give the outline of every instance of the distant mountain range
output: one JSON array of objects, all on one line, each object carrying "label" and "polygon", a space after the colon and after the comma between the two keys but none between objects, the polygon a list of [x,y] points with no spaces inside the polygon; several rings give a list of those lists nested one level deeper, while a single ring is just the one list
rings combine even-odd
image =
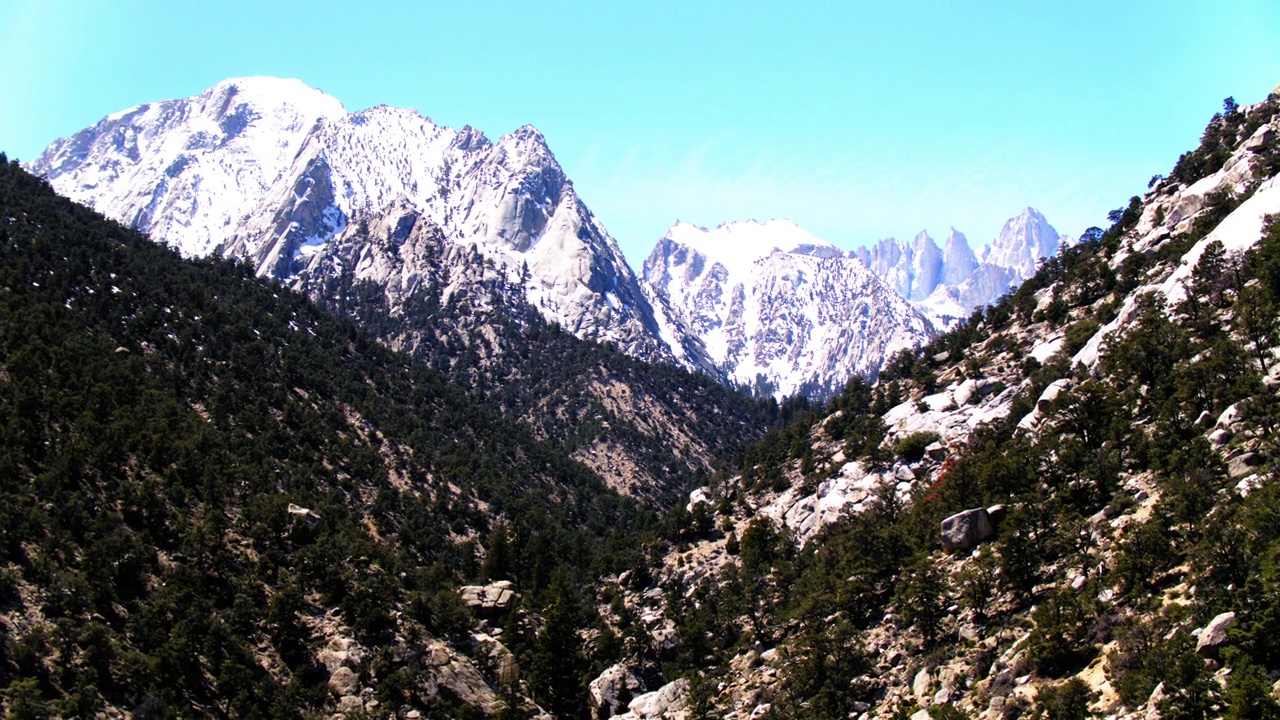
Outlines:
[{"label": "distant mountain range", "polygon": [[[729,224],[711,232],[678,223],[658,243],[638,279],[603,225],[582,202],[539,131],[528,125],[493,142],[478,130],[442,128],[415,111],[382,106],[348,114],[339,101],[296,80],[245,78],[224,81],[195,97],[140,105],[109,116],[71,137],[56,141],[30,166],[59,192],[195,257],[217,253],[251,262],[259,275],[273,277],[323,300],[327,288],[372,283],[381,288],[390,316],[405,316],[407,299],[423,284],[441,289],[441,299],[499,297],[525,304],[579,338],[606,342],[641,360],[674,363],[765,394],[826,396],[857,374],[874,375],[893,351],[917,345],[1031,274],[1037,261],[1055,252],[1061,239],[1038,212],[1027,209],[976,255],[953,229],[943,251],[923,232],[910,244],[889,238],[866,250],[844,251],[785,221]],[[425,254],[406,241],[426,227],[451,249]]]},{"label": "distant mountain range", "polygon": [[839,391],[852,375],[874,376],[892,353],[911,347],[993,301],[1031,275],[1040,261],[1053,255],[1066,242],[1037,210],[1029,208],[1007,222],[993,242],[974,254],[964,235],[952,228],[942,249],[923,231],[910,244],[889,238],[851,253],[815,237],[789,221],[728,223],[711,231],[682,222],[670,228],[643,265],[644,286],[664,300],[681,324],[703,342],[710,360],[734,382],[765,394],[826,396]]},{"label": "distant mountain range", "polygon": [[858,259],[783,219],[761,224],[753,222],[727,224],[710,231],[687,224],[674,225],[659,242],[643,266],[642,277],[649,288],[666,300],[679,322],[702,341],[711,360],[735,382],[763,394],[824,396],[837,392],[853,374],[875,375],[884,359],[897,350],[913,347],[932,334],[933,326]]}]

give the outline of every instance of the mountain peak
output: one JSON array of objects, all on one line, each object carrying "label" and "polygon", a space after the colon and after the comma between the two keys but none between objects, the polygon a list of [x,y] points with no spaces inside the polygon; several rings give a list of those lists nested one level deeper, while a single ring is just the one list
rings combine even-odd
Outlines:
[{"label": "mountain peak", "polygon": [[1059,234],[1048,222],[1042,213],[1032,207],[1026,207],[1019,215],[1006,221],[999,234],[987,250],[984,261],[1017,271],[1021,277],[1026,278],[1034,274],[1039,261],[1056,253],[1060,244]]},{"label": "mountain peak", "polygon": [[958,285],[966,280],[978,266],[976,255],[969,245],[966,236],[952,227],[947,235],[943,252],[943,273],[940,284],[948,286]]},{"label": "mountain peak", "polygon": [[922,230],[915,238],[911,250],[911,276],[912,280],[908,296],[909,300],[921,300],[928,296],[941,281],[943,272],[943,252],[927,232]]},{"label": "mountain peak", "polygon": [[266,76],[251,76],[224,80],[217,83],[198,96],[202,99],[217,98],[222,100],[224,109],[231,109],[243,102],[255,107],[280,107],[284,106],[296,108],[300,113],[313,114],[317,117],[336,118],[347,115],[347,111],[339,100],[297,79]]},{"label": "mountain peak", "polygon": [[532,124],[526,124],[510,133],[503,136],[500,142],[508,139],[512,142],[521,143],[534,143],[546,146],[547,142],[543,133]]}]

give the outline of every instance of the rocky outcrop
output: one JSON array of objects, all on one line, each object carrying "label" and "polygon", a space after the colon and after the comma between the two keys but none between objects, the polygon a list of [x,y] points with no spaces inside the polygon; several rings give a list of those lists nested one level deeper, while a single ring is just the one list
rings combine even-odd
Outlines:
[{"label": "rocky outcrop", "polygon": [[986,508],[976,508],[963,511],[945,518],[941,523],[940,531],[942,548],[946,552],[962,551],[971,549],[994,534],[994,527]]},{"label": "rocky outcrop", "polygon": [[597,717],[603,712],[606,717],[617,713],[635,697],[636,692],[643,689],[643,682],[628,665],[619,663],[609,667],[589,683],[588,690],[589,703],[593,712]]},{"label": "rocky outcrop", "polygon": [[837,521],[846,514],[860,512],[881,493],[904,494],[913,484],[916,475],[906,466],[868,470],[862,463],[852,462],[844,465],[836,476],[817,485],[813,492],[804,495],[803,488],[789,488],[759,510],[759,515],[769,518],[793,532],[797,541],[802,545],[816,535],[825,525]]},{"label": "rocky outcrop", "polygon": [[690,686],[688,679],[678,679],[661,687],[655,691],[639,695],[630,702],[626,713],[614,717],[622,720],[685,720],[688,695]]},{"label": "rocky outcrop", "polygon": [[446,690],[457,700],[490,716],[497,714],[503,707],[502,702],[470,659],[458,653],[443,642],[431,640],[423,650],[422,665],[426,672],[424,680],[427,695],[436,696],[441,688]]},{"label": "rocky outcrop", "polygon": [[461,586],[458,591],[463,604],[479,616],[491,617],[496,615],[500,615],[510,610],[518,600],[519,596],[514,590],[513,582],[503,580],[485,585]]},{"label": "rocky outcrop", "polygon": [[1220,648],[1228,642],[1228,632],[1235,623],[1237,615],[1233,612],[1225,612],[1216,616],[1203,628],[1198,631],[1196,647],[1196,653],[1202,657],[1214,659],[1218,658]]},{"label": "rocky outcrop", "polygon": [[319,530],[321,519],[319,515],[307,508],[299,506],[293,503],[289,503],[286,509],[288,520],[285,535],[290,542],[303,543],[314,540]]}]

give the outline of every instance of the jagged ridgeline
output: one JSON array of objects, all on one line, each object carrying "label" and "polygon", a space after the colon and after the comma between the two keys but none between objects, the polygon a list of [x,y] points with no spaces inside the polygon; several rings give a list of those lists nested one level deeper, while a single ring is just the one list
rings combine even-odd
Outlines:
[{"label": "jagged ridgeline", "polygon": [[249,267],[220,259],[192,261],[53,193],[45,183],[6,159],[0,163],[0,685],[9,717],[80,716],[134,711],[136,717],[291,717],[380,707],[438,717],[514,711],[532,715],[554,686],[546,639],[512,610],[504,639],[516,655],[494,642],[475,650],[457,588],[470,580],[513,580],[526,608],[559,607],[589,578],[637,564],[623,539],[649,517],[585,467],[451,385],[439,374],[387,349],[353,324],[319,310],[304,295],[255,279]]},{"label": "jagged ridgeline", "polygon": [[1146,193],[1111,212],[1109,230],[1092,229],[1019,288],[919,351],[900,354],[870,387],[856,380],[823,411],[767,438],[741,457],[742,473],[724,477],[673,514],[654,572],[664,592],[661,604],[619,585],[622,609],[663,615],[681,639],[667,673],[690,678],[681,690],[691,716],[726,718],[1125,718],[1280,718],[1280,484],[1277,467],[1280,439],[1280,89],[1248,108],[1228,100],[1192,151]]}]

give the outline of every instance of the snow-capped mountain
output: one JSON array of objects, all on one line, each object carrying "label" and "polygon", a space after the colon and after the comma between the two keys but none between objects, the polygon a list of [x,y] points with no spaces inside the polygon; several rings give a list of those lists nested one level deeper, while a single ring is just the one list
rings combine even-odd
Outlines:
[{"label": "snow-capped mountain", "polygon": [[941,283],[950,271],[947,262],[947,252],[954,252],[948,239],[948,249],[945,253],[926,231],[922,231],[909,243],[891,238],[882,239],[869,248],[858,248],[852,253],[877,275],[890,284],[899,295],[913,301],[923,300]]},{"label": "snow-capped mountain", "polygon": [[1055,253],[1063,240],[1037,210],[1029,208],[1007,222],[993,243],[974,253],[963,233],[951,228],[942,248],[923,230],[910,243],[891,238],[849,252],[814,236],[787,220],[730,223],[711,230],[680,222],[668,230],[644,264],[641,274],[654,306],[702,342],[706,357],[734,382],[781,396],[798,392],[818,396],[838,388],[855,374],[872,375],[895,350],[919,344],[934,332],[968,316],[976,308],[991,303],[1033,273],[1040,260]]},{"label": "snow-capped mountain", "polygon": [[[528,125],[493,142],[476,129],[440,127],[415,111],[381,106],[349,114],[337,100],[296,80],[246,78],[223,81],[196,97],[146,104],[113,114],[69,138],[56,141],[30,166],[58,191],[196,257],[215,253],[249,260],[257,270],[334,304],[328,293],[367,281],[382,288],[391,314],[404,313],[415,288],[425,283],[440,286],[444,301],[459,292],[477,301],[481,293],[528,305],[579,337],[607,341],[644,360],[672,361],[780,395],[801,391],[821,394],[837,388],[853,374],[874,374],[892,351],[921,342],[933,329],[901,300],[910,300],[940,327],[1002,293],[1057,247],[1058,233],[1031,209],[1009,222],[993,244],[975,255],[960,232],[951,231],[943,249],[924,231],[909,243],[888,239],[854,256],[783,221],[730,224],[709,232],[682,224],[671,229],[644,266],[645,284],[638,280],[607,231],[582,202],[539,131]],[[459,251],[416,252],[409,235],[452,243]]]},{"label": "snow-capped mountain", "polygon": [[796,394],[821,395],[836,391],[854,375],[873,375],[893,352],[919,344],[933,333],[932,325],[856,257],[784,220],[773,220],[763,224],[752,221],[726,224],[710,231],[684,222],[671,227],[643,265],[642,276],[658,302],[668,307],[684,327],[703,341],[707,356],[733,381],[776,396]]},{"label": "snow-capped mountain", "polygon": [[[259,274],[296,284],[322,267],[386,285],[385,265],[372,262],[373,252],[352,252],[351,242],[372,242],[361,231],[393,210],[438,227],[449,241],[474,249],[479,261],[494,267],[542,313],[580,337],[610,341],[637,357],[700,363],[686,348],[697,349],[671,318],[657,317],[615,242],[579,198],[539,132],[529,125],[492,142],[476,129],[440,127],[415,111],[382,106],[349,114],[337,100],[296,80],[246,78],[223,81],[196,97],[141,105],[112,115],[73,136],[53,143],[31,166],[59,192],[196,257],[217,252],[252,261]],[[400,268],[401,275],[428,277],[428,268]],[[660,334],[677,338],[669,347]]]}]

